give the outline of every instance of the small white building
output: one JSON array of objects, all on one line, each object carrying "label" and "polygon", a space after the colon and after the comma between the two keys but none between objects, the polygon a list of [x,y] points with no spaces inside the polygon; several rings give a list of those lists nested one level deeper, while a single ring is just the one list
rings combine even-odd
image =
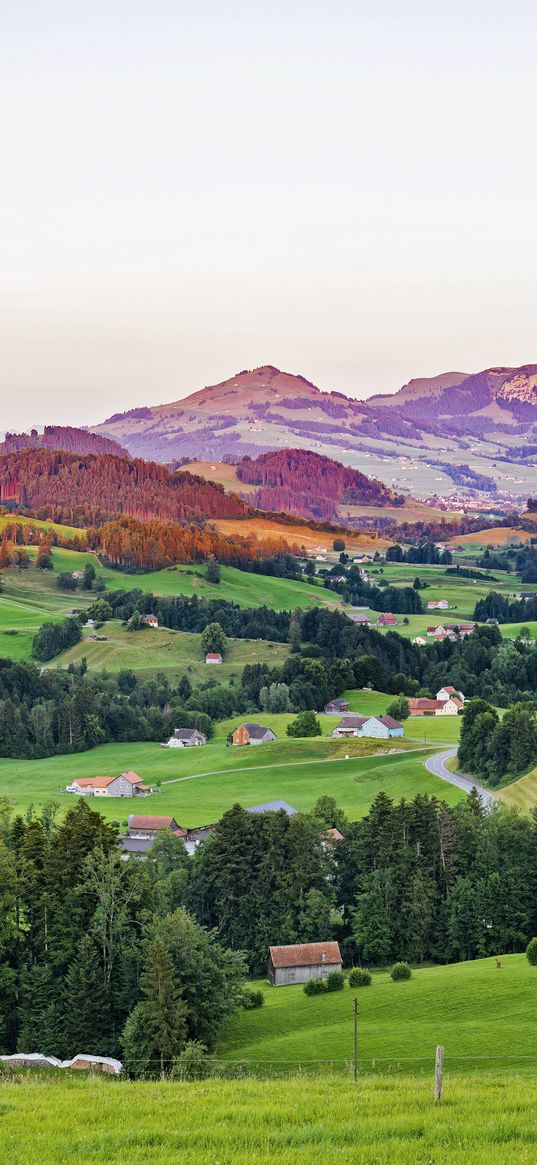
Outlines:
[{"label": "small white building", "polygon": [[222,664],[223,660],[221,653],[211,652],[206,655],[205,662],[208,665],[218,665]]},{"label": "small white building", "polygon": [[363,737],[385,739],[404,736],[404,729],[402,724],[389,715],[367,717],[350,715],[341,720],[332,733],[332,737]]},{"label": "small white building", "polygon": [[463,703],[465,702],[465,696],[461,691],[451,686],[446,685],[439,690],[436,694],[436,699],[442,701],[447,701],[454,697],[455,697]]},{"label": "small white building", "polygon": [[195,728],[188,728],[184,729],[175,729],[173,734],[167,742],[162,746],[169,748],[179,748],[203,746],[207,743],[207,739],[205,735]]}]

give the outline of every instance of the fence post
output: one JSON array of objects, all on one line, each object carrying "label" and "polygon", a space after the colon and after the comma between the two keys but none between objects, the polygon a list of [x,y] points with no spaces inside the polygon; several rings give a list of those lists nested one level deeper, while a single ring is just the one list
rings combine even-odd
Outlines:
[{"label": "fence post", "polygon": [[355,996],[353,1001],[354,1013],[354,1082],[357,1082],[358,1066],[358,1000]]},{"label": "fence post", "polygon": [[442,1098],[443,1080],[443,1069],[444,1047],[439,1044],[436,1049],[435,1068],[434,1093],[434,1099],[435,1103],[440,1102]]}]

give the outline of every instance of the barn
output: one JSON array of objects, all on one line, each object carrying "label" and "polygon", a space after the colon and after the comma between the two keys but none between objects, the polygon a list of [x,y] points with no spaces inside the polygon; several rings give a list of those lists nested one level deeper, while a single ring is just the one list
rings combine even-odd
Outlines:
[{"label": "barn", "polygon": [[342,970],[342,962],[339,944],[334,941],[270,947],[267,968],[267,980],[273,986],[290,985],[296,983],[304,983],[313,978],[326,978],[330,973]]}]

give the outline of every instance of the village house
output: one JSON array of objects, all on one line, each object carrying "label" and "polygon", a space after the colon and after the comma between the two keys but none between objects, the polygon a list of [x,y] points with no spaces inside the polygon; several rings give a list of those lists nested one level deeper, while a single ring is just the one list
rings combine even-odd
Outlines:
[{"label": "village house", "polygon": [[324,713],[330,715],[341,715],[349,711],[349,702],[342,698],[335,698],[335,699],[326,704],[324,708]]},{"label": "village house", "polygon": [[207,739],[205,735],[195,728],[187,728],[183,729],[175,729],[173,734],[169,739],[162,747],[171,748],[179,748],[203,746],[207,743]]},{"label": "village house", "polygon": [[445,610],[449,608],[449,602],[445,599],[438,600],[429,600],[427,604],[428,610],[432,610],[439,609]]},{"label": "village house", "polygon": [[464,694],[459,690],[450,685],[446,685],[440,689],[436,694],[436,699],[445,702],[454,697],[463,703],[465,702]]},{"label": "village house", "polygon": [[371,621],[369,617],[365,615],[361,612],[355,611],[345,612],[348,618],[354,623],[360,625],[369,626]]},{"label": "village house", "polygon": [[209,665],[217,665],[222,664],[223,660],[221,653],[211,652],[206,655],[205,659],[205,663]]},{"label": "village house", "polygon": [[272,741],[276,739],[276,734],[269,728],[254,722],[244,722],[236,728],[232,734],[232,744],[237,746],[250,745],[256,745]]},{"label": "village house", "polygon": [[433,637],[441,634],[445,636],[446,632],[446,628],[442,625],[434,626],[428,626],[426,633],[428,637]]},{"label": "village house", "polygon": [[376,626],[393,626],[397,625],[397,620],[393,614],[389,612],[383,612],[376,621]]},{"label": "village house", "polygon": [[414,645],[422,646],[426,645],[426,639],[422,636],[418,636],[411,640]]},{"label": "village house", "polygon": [[390,716],[371,716],[367,717],[350,715],[343,718],[331,733],[332,737],[362,737],[386,739],[394,737],[402,737],[405,731],[402,724]]},{"label": "village house", "polygon": [[187,830],[180,827],[174,818],[170,816],[158,816],[129,814],[128,819],[128,826],[127,833],[120,839],[118,843],[124,857],[134,856],[145,853],[151,848],[160,832],[167,832],[186,843]]},{"label": "village house", "polygon": [[446,699],[432,699],[423,697],[409,699],[409,709],[412,717],[422,717],[444,715],[457,715],[463,708],[463,701],[455,697],[450,697]]},{"label": "village house", "polygon": [[75,778],[71,784],[67,786],[66,791],[84,796],[130,797],[149,794],[153,791],[143,783],[142,779],[134,771],[127,771],[116,776],[98,776],[87,778]]},{"label": "village house", "polygon": [[79,581],[83,579],[84,577],[84,572],[80,570],[73,570],[71,576],[74,580]]},{"label": "village house", "polygon": [[306,982],[314,978],[326,979],[329,973],[342,970],[342,959],[338,942],[328,941],[329,942],[299,944],[284,946],[270,946],[267,970],[267,980],[274,987]]},{"label": "village house", "polygon": [[158,628],[159,624],[156,615],[152,613],[144,614],[141,618],[143,623],[148,626],[155,628]]}]

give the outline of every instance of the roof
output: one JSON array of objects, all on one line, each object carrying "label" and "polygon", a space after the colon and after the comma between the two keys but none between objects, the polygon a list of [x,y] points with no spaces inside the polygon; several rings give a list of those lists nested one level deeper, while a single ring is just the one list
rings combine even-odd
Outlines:
[{"label": "roof", "polygon": [[72,783],[82,788],[87,788],[91,787],[96,788],[105,788],[117,778],[113,776],[95,776],[97,777],[83,778],[75,778]]},{"label": "roof", "polygon": [[338,724],[338,728],[342,725],[348,728],[359,728],[363,726],[371,717],[358,716],[354,716],[347,716]]},{"label": "roof", "polygon": [[266,726],[263,726],[255,722],[242,722],[235,731],[242,727],[246,729],[251,737],[260,738],[264,736],[268,731],[274,735],[271,729]]},{"label": "roof", "polygon": [[133,784],[142,784],[142,777],[141,779],[135,771],[128,770],[118,775],[124,779]]},{"label": "roof", "polygon": [[411,698],[409,701],[410,710],[433,710],[444,706],[445,701],[444,701],[423,697]]},{"label": "roof", "polygon": [[183,729],[175,729],[173,733],[173,738],[178,739],[185,740],[192,739],[192,737],[198,735],[202,736],[203,735],[198,729],[194,728],[185,728]]},{"label": "roof", "polygon": [[297,967],[323,964],[332,965],[340,965],[342,960],[339,945],[335,940],[327,942],[299,944],[284,946],[270,946],[269,951],[273,966],[278,968]]},{"label": "roof", "polygon": [[139,814],[129,814],[128,819],[129,829],[148,829],[152,830],[171,829],[175,832],[187,832],[181,830],[173,816],[158,816]]},{"label": "roof", "polygon": [[332,841],[336,841],[343,840],[343,836],[340,831],[336,828],[330,828],[323,833],[323,837]]},{"label": "roof", "polygon": [[274,801],[265,803],[252,807],[247,808],[246,812],[253,814],[261,814],[267,812],[273,812],[284,811],[289,817],[297,814],[299,812],[286,802],[282,800],[276,800]]},{"label": "roof", "polygon": [[401,728],[402,724],[390,715],[386,715],[378,717],[372,717],[372,719],[376,719],[389,728]]},{"label": "roof", "polygon": [[221,653],[220,653],[210,652],[212,653],[207,653],[206,658],[206,660],[221,660],[222,658]]},{"label": "roof", "polygon": [[448,693],[449,695],[454,694],[459,694],[459,690],[454,688],[454,687],[449,685],[445,685],[438,690],[440,691],[444,691]]},{"label": "roof", "polygon": [[340,708],[349,708],[349,702],[342,698],[335,698],[335,699],[328,701],[325,707],[333,706]]}]

